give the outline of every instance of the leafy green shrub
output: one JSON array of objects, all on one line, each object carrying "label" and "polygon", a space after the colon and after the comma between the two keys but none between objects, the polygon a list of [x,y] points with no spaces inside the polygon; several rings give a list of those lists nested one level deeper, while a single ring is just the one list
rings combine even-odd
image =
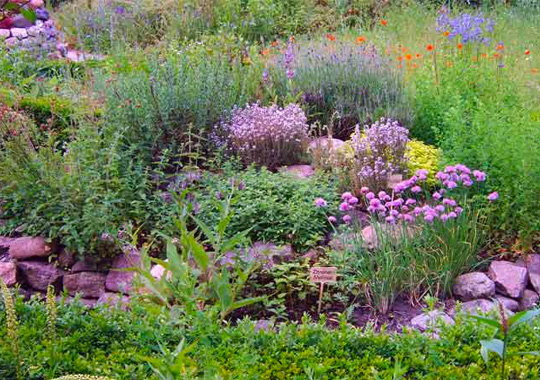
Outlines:
[{"label": "leafy green shrub", "polygon": [[176,158],[193,140],[198,141],[236,105],[243,105],[253,100],[257,91],[262,68],[252,65],[243,65],[239,59],[230,60],[225,56],[220,55],[209,57],[200,52],[190,55],[188,49],[177,53],[173,52],[164,57],[151,56],[142,68],[119,74],[107,87],[106,92],[107,103],[106,110],[107,120],[122,130],[125,143],[138,150],[140,155],[146,163],[155,162],[165,149]]},{"label": "leafy green shrub", "polygon": [[[152,366],[161,361],[159,368],[185,366],[185,370],[195,378],[252,379],[305,379],[311,373],[323,379],[371,380],[375,378],[389,379],[398,378],[436,380],[443,378],[487,380],[497,378],[500,370],[495,366],[485,367],[481,357],[479,339],[488,339],[493,335],[490,328],[473,324],[469,320],[458,315],[454,326],[444,326],[436,341],[429,336],[407,332],[400,334],[375,333],[370,329],[359,329],[348,325],[342,315],[336,328],[330,329],[321,324],[313,324],[307,317],[299,324],[281,324],[278,329],[270,323],[267,330],[256,329],[253,321],[243,320],[234,325],[209,324],[206,320],[194,320],[189,329],[176,325],[174,313],[169,317],[134,303],[131,310],[126,312],[119,309],[86,309],[77,302],[59,307],[57,321],[58,336],[56,341],[57,357],[53,361],[45,345],[46,329],[46,306],[36,300],[25,304],[19,298],[15,304],[18,315],[24,378],[28,380],[48,380],[71,373],[85,373],[117,380],[160,380],[152,371],[144,358],[153,357]],[[506,374],[511,378],[536,378],[540,364],[540,358],[532,356],[512,356],[507,362]],[[539,324],[537,319],[530,326],[522,325],[508,341],[510,353],[537,350],[538,339],[536,330]],[[2,379],[15,380],[14,368],[9,355],[11,348],[8,340],[2,339],[0,343],[0,375]],[[161,352],[173,351],[183,340],[190,349],[181,353],[176,362]],[[6,337],[4,308],[0,304],[0,334]],[[175,376],[166,380],[178,380]]]},{"label": "leafy green shrub", "polygon": [[[244,188],[239,195],[238,199],[232,206],[234,213],[230,225],[230,233],[249,230],[248,236],[254,241],[272,242],[278,244],[292,244],[295,249],[302,251],[322,240],[330,228],[324,208],[317,208],[314,203],[317,198],[322,198],[326,200],[330,211],[336,208],[337,197],[335,190],[335,185],[331,179],[322,177],[300,180],[293,176],[279,173],[274,174],[264,169],[257,171],[253,168],[233,175],[234,180],[243,183]],[[209,225],[215,225],[217,219],[216,210],[211,198],[224,194],[230,180],[230,176],[217,177],[213,175],[206,180],[204,186],[205,192],[200,201],[200,216]]]}]

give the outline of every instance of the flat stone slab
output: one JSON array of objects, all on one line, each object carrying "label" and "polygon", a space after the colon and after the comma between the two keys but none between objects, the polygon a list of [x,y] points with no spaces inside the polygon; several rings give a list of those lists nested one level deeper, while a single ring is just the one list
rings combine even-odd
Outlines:
[{"label": "flat stone slab", "polygon": [[102,296],[105,291],[105,282],[106,276],[104,273],[94,272],[81,272],[79,273],[66,275],[64,279],[64,289],[72,296],[79,294],[84,298],[98,298]]},{"label": "flat stone slab", "polygon": [[53,253],[53,247],[47,243],[44,238],[40,237],[22,237],[12,240],[9,244],[9,254],[11,258],[19,260],[24,260],[34,258],[40,258],[47,257]]},{"label": "flat stone slab", "polygon": [[521,297],[527,285],[528,279],[528,272],[526,268],[507,261],[495,261],[490,264],[488,272],[489,278],[495,282],[496,288],[501,294],[516,299]]}]

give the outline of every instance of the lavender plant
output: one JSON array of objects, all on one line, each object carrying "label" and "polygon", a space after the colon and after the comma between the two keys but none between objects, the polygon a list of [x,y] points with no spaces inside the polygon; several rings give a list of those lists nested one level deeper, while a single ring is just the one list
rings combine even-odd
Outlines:
[{"label": "lavender plant", "polygon": [[230,149],[238,156],[246,166],[252,164],[259,166],[265,166],[272,170],[284,165],[297,163],[301,159],[308,136],[307,118],[303,110],[297,104],[291,104],[283,108],[276,106],[264,107],[257,104],[251,104],[242,109],[238,108],[232,111],[229,121],[222,123],[216,127],[216,136],[224,135],[224,139],[219,142],[223,145],[227,144]]},{"label": "lavender plant", "polygon": [[386,188],[389,178],[393,174],[402,172],[405,168],[406,161],[405,157],[406,145],[409,140],[408,135],[408,130],[400,125],[397,121],[382,118],[369,127],[367,126],[363,129],[357,126],[354,134],[351,139],[351,145],[354,155],[349,169],[349,174],[353,189],[358,190],[367,185],[374,190],[382,190]]},{"label": "lavender plant", "polygon": [[386,114],[405,123],[410,119],[408,103],[403,87],[402,79],[399,72],[395,72],[386,58],[382,57],[374,46],[356,45],[346,42],[322,42],[296,44],[289,43],[285,52],[275,63],[277,68],[273,77],[278,94],[282,96],[301,95],[306,106],[310,122],[320,121],[322,125],[329,125],[333,114],[337,112],[340,116],[334,123],[333,136],[345,140],[349,137],[357,123],[367,124]]}]

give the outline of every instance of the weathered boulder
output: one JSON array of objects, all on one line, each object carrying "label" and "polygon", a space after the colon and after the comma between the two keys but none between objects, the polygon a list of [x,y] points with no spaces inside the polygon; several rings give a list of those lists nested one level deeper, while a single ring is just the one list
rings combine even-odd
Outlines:
[{"label": "weathered boulder", "polygon": [[513,312],[517,312],[520,309],[519,302],[511,298],[506,297],[501,295],[496,295],[495,298],[499,303],[501,303],[504,308]]},{"label": "weathered boulder", "polygon": [[43,257],[47,257],[53,253],[53,247],[46,243],[45,239],[41,237],[21,237],[14,240],[10,242],[9,247],[9,255],[13,258],[19,260],[23,260],[32,258]]},{"label": "weathered boulder", "polygon": [[73,273],[88,272],[96,272],[100,271],[101,267],[98,263],[98,261],[90,257],[84,257],[74,263],[71,269],[72,274]]},{"label": "weathered boulder", "polygon": [[452,325],[456,322],[448,315],[442,311],[434,310],[419,315],[415,317],[411,320],[411,325],[412,327],[421,331],[425,331],[431,329],[436,330],[440,323]]},{"label": "weathered boulder", "polygon": [[488,275],[495,283],[497,290],[502,294],[516,299],[521,297],[526,287],[528,280],[528,276],[527,269],[507,261],[495,261],[491,263],[488,271]]},{"label": "weathered boulder", "polygon": [[[11,35],[19,39],[24,39],[28,37],[27,31],[26,31],[25,27],[19,27],[15,28],[12,28],[11,31]],[[31,22],[29,26],[27,27],[32,26]]]},{"label": "weathered boulder", "polygon": [[21,273],[22,280],[31,287],[37,290],[46,291],[48,286],[51,285],[58,287],[61,285],[62,279],[64,272],[52,264],[41,261],[19,261],[17,266]]},{"label": "weathered boulder", "polygon": [[128,269],[133,268],[137,268],[141,266],[141,258],[138,252],[131,252],[119,255],[114,261],[106,279],[106,290],[113,292],[120,292],[129,293],[132,289],[132,283],[135,276],[136,272]]},{"label": "weathered boulder", "polygon": [[130,302],[130,297],[122,294],[123,293],[120,293],[104,292],[97,301],[97,304],[102,305],[116,306],[120,304],[123,308],[124,307]]},{"label": "weathered boulder", "polygon": [[282,169],[283,172],[291,174],[300,179],[306,179],[314,175],[315,171],[313,167],[309,165],[290,165],[292,166],[287,166]]},{"label": "weathered boulder", "polygon": [[520,308],[522,310],[526,310],[535,307],[538,303],[540,299],[540,296],[536,292],[532,290],[526,289],[523,293],[523,294],[519,302]]},{"label": "weathered boulder", "polygon": [[489,300],[483,299],[479,299],[466,302],[461,305],[461,309],[464,313],[474,315],[481,314],[485,314],[494,311],[498,311],[498,306],[493,302]]},{"label": "weathered boulder", "polygon": [[540,293],[540,254],[531,254],[526,257],[524,261],[527,269],[529,277],[529,281],[534,290],[538,293]]},{"label": "weathered boulder", "polygon": [[105,282],[106,276],[104,273],[94,272],[79,272],[81,273],[69,274],[64,277],[64,288],[70,295],[74,296],[79,293],[84,298],[100,298],[105,291]]},{"label": "weathered boulder", "polygon": [[13,262],[0,262],[0,276],[9,288],[9,286],[14,286],[17,282],[17,268],[15,263]]},{"label": "weathered boulder", "polygon": [[453,288],[453,292],[455,296],[462,300],[467,301],[479,298],[488,298],[495,295],[495,284],[486,274],[479,272],[473,272],[461,275],[456,278]]}]

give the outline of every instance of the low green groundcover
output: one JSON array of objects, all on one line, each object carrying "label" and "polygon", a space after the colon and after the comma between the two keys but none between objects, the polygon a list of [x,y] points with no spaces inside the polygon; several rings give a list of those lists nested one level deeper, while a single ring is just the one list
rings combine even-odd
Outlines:
[{"label": "low green groundcover", "polygon": [[[416,332],[408,332],[401,334],[376,333],[351,327],[344,322],[331,329],[308,321],[298,324],[275,325],[268,330],[256,328],[257,323],[245,320],[234,326],[221,326],[193,321],[186,327],[171,315],[146,309],[139,305],[134,305],[131,311],[97,309],[87,310],[75,303],[58,309],[54,332],[47,325],[46,306],[36,301],[24,304],[20,299],[16,305],[19,322],[18,334],[23,376],[24,380],[51,379],[62,375],[79,373],[105,376],[118,380],[159,379],[148,365],[148,359],[163,363],[175,361],[163,353],[174,349],[184,338],[187,357],[178,368],[182,375],[173,379],[445,379],[498,379],[499,359],[493,355],[487,367],[481,358],[479,340],[489,338],[491,332],[466,318],[457,318],[456,325],[443,329],[438,340]],[[0,379],[16,379],[16,363],[6,331],[5,311],[0,308]],[[510,356],[507,365],[508,379],[539,379],[540,358],[533,356]],[[538,333],[539,323],[522,327],[509,343],[510,352],[539,350],[540,346]]]}]

